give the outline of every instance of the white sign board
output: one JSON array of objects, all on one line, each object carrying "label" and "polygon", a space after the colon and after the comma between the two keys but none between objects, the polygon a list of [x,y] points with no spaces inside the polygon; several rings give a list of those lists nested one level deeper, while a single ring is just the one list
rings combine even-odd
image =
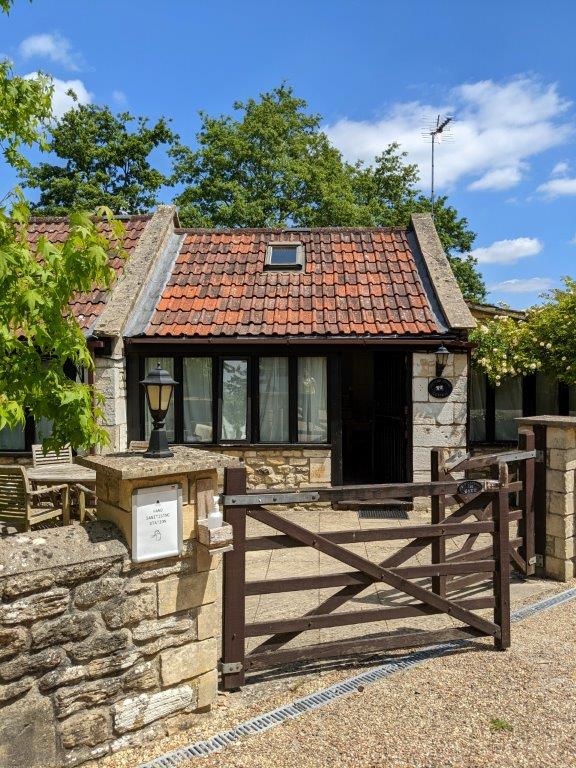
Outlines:
[{"label": "white sign board", "polygon": [[180,555],[182,548],[182,491],[179,483],[161,486],[138,489],[133,492],[132,501],[132,561],[140,562]]}]

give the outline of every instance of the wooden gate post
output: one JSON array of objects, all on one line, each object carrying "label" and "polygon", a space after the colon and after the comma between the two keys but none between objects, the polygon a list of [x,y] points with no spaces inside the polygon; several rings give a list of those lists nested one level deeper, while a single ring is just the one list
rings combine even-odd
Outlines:
[{"label": "wooden gate post", "polygon": [[[527,459],[519,463],[519,479],[522,483],[522,489],[520,493],[520,507],[522,511],[522,517],[520,521],[519,534],[523,538],[523,543],[520,549],[520,553],[526,564],[525,572],[527,576],[535,574],[535,535],[534,502],[535,459]],[[520,451],[531,451],[535,449],[535,437],[532,432],[520,431],[518,438],[518,447]]]},{"label": "wooden gate post", "polygon": [[[246,511],[244,507],[224,506],[224,520],[233,527],[233,550],[224,555],[222,655],[222,678],[224,690],[232,690],[240,688],[245,683],[245,587]],[[224,481],[224,495],[245,494],[247,488],[246,467],[225,468]]]},{"label": "wooden gate post", "polygon": [[[443,449],[434,448],[431,452],[431,478],[433,482],[445,479],[445,474],[443,460]],[[446,544],[444,536],[440,536],[432,540],[431,549],[431,560],[432,564],[444,564],[446,561]],[[445,497],[434,495],[431,498],[431,524],[439,524],[445,520]],[[432,591],[439,596],[445,597],[447,578],[445,575],[436,575],[432,577]]]},{"label": "wooden gate post", "polygon": [[494,621],[501,629],[500,637],[495,639],[495,647],[499,650],[506,650],[510,645],[510,565],[509,542],[509,487],[508,467],[505,463],[499,466],[499,475],[500,489],[493,495],[492,510],[494,524],[493,547],[495,566],[493,581],[494,591]]}]

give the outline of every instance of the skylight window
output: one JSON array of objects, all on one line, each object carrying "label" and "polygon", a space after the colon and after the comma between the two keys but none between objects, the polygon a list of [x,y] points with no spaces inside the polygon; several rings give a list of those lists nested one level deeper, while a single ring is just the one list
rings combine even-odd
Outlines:
[{"label": "skylight window", "polygon": [[301,270],[304,265],[304,250],[301,243],[287,242],[280,242],[278,243],[270,243],[267,247],[265,265],[267,269],[288,270]]}]

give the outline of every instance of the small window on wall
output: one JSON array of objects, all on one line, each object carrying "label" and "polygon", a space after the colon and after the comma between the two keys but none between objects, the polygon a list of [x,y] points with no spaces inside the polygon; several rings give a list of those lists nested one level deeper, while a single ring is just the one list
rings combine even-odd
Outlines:
[{"label": "small window on wall", "polygon": [[[160,357],[145,358],[145,377],[150,372],[156,368],[158,363],[165,370],[174,378],[174,363],[173,358]],[[174,442],[175,438],[174,423],[174,393],[173,393],[168,412],[165,421],[165,428],[169,442]],[[144,410],[145,416],[145,437],[146,441],[149,437],[153,427],[152,419],[147,405]]]},{"label": "small window on wall", "polygon": [[248,360],[223,360],[222,369],[222,405],[220,439],[242,441],[247,439],[247,415],[248,393]]},{"label": "small window on wall", "polygon": [[477,369],[471,368],[470,395],[470,442],[484,442],[486,439],[486,378],[484,373]]},{"label": "small window on wall", "polygon": [[6,427],[0,430],[0,451],[15,452],[25,451],[26,449],[25,430],[23,425],[19,425],[11,429],[11,428]]},{"label": "small window on wall", "polygon": [[515,420],[523,415],[522,402],[522,381],[521,377],[515,377],[503,381],[501,385],[495,388],[495,439],[499,441],[516,441],[517,437],[517,424]]},{"label": "small window on wall", "polygon": [[260,442],[281,443],[289,441],[289,373],[288,358],[278,357],[262,357],[259,361],[259,420]]},{"label": "small window on wall", "polygon": [[298,411],[297,415],[298,425],[298,442],[315,443],[327,442],[328,434],[326,357],[300,357],[298,361],[298,390],[297,395]]},{"label": "small window on wall", "polygon": [[280,242],[276,243],[272,243],[267,246],[265,264],[265,269],[290,270],[301,270],[304,264],[304,251],[303,247],[300,243],[286,242]]},{"label": "small window on wall", "polygon": [[183,358],[183,399],[184,443],[205,442],[212,442],[213,438],[212,413],[212,357],[202,357],[198,358]]}]

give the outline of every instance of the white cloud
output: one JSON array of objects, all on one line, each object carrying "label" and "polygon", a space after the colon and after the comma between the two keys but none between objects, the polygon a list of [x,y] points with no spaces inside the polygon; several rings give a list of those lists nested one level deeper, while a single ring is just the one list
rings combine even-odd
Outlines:
[{"label": "white cloud", "polygon": [[576,195],[576,178],[563,177],[552,179],[538,186],[537,191],[549,198],[553,198],[561,196],[571,196]]},{"label": "white cloud", "polygon": [[524,258],[536,255],[541,252],[543,245],[541,241],[535,238],[521,237],[513,239],[506,239],[497,241],[486,247],[482,247],[472,250],[472,254],[480,263],[489,264],[513,264]]},{"label": "white cloud", "polygon": [[507,189],[517,185],[522,180],[522,170],[520,166],[516,167],[512,167],[497,169],[488,172],[480,178],[469,185],[468,189],[473,191],[482,190],[498,190]]},{"label": "white cloud", "polygon": [[500,282],[490,287],[488,292],[528,293],[537,293],[548,290],[552,287],[554,281],[549,278],[537,277],[523,279],[512,279]]},{"label": "white cloud", "polygon": [[556,163],[552,170],[551,175],[554,176],[563,176],[567,174],[569,170],[569,164],[564,161]]},{"label": "white cloud", "polygon": [[19,50],[20,55],[24,60],[28,60],[32,58],[44,58],[54,63],[59,64],[70,71],[80,71],[81,59],[80,55],[73,50],[71,44],[68,40],[58,33],[44,33],[41,34],[29,36],[20,43]]},{"label": "white cloud", "polygon": [[[52,78],[53,91],[52,102],[53,116],[59,118],[67,111],[79,104],[87,104],[92,102],[92,95],[81,80],[77,79],[69,80],[61,80],[57,78]],[[24,76],[27,79],[32,79],[37,77],[39,73],[30,73]],[[76,100],[68,94],[71,89],[76,96]]]},{"label": "white cloud", "polygon": [[325,131],[347,159],[370,162],[392,142],[397,141],[408,154],[408,160],[419,165],[423,185],[428,186],[430,175],[430,143],[422,139],[422,120],[439,115],[454,115],[455,119],[451,126],[452,142],[438,146],[436,178],[439,187],[448,187],[463,179],[468,179],[472,189],[504,189],[519,183],[526,169],[528,159],[550,148],[564,144],[573,133],[573,127],[564,114],[571,104],[560,96],[556,84],[544,84],[534,77],[523,76],[504,82],[488,80],[458,86],[450,91],[442,103],[400,102],[392,105],[380,119],[360,121],[343,118],[325,127]]},{"label": "white cloud", "polygon": [[114,90],[112,93],[113,100],[119,105],[125,105],[127,101],[127,97],[125,93],[121,90]]}]

